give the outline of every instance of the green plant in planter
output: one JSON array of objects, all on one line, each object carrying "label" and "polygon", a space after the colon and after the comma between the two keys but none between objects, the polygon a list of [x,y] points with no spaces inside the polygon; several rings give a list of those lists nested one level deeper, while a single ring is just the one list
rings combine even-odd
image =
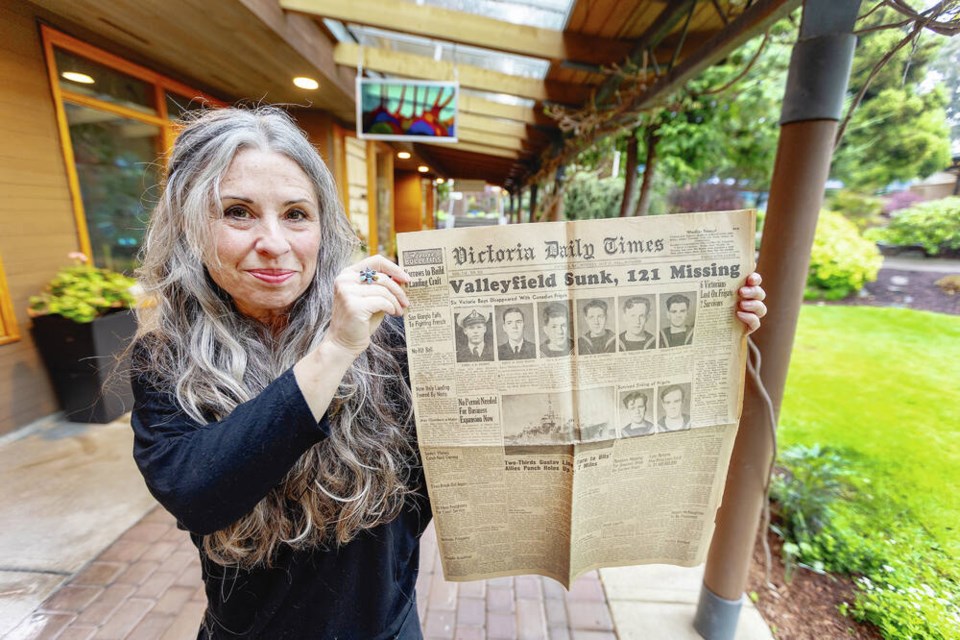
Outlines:
[{"label": "green plant in planter", "polygon": [[137,284],[135,280],[121,273],[95,267],[87,263],[87,257],[80,253],[73,253],[69,256],[75,260],[75,264],[61,269],[45,288],[44,293],[29,298],[29,313],[32,317],[55,314],[63,316],[79,323],[87,323],[116,310],[132,308],[136,301],[135,296],[131,289]]}]

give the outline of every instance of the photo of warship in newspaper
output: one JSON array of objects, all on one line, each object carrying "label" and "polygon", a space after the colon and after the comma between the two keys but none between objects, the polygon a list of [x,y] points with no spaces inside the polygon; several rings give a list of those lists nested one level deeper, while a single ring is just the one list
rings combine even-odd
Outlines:
[{"label": "photo of warship in newspaper", "polygon": [[583,442],[613,439],[616,435],[613,411],[614,390],[611,386],[570,392],[563,392],[502,395],[504,446],[573,444]]}]

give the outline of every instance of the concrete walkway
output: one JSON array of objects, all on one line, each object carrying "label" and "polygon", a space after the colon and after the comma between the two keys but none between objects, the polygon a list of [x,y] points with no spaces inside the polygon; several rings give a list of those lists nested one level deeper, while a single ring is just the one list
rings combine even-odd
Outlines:
[{"label": "concrete walkway", "polygon": [[[175,527],[174,519],[151,499],[131,459],[132,432],[123,420],[107,425],[82,425],[46,420],[0,443],[0,518],[0,637],[9,640],[42,639],[193,640],[205,606],[197,553],[186,534]],[[685,569],[660,565],[600,570],[581,577],[567,593],[556,581],[534,575],[455,584],[443,580],[433,527],[424,534],[417,600],[426,639],[697,640],[692,624],[703,568]],[[773,640],[769,630],[749,601],[741,616],[736,640]]]},{"label": "concrete walkway", "polygon": [[885,256],[883,262],[882,269],[922,272],[953,273],[960,273],[960,260],[956,259],[930,258],[899,256]]}]

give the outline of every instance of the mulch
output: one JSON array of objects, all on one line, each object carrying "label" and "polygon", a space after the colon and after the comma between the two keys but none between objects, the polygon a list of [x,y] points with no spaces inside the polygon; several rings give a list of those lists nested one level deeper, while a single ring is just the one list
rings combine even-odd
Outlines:
[{"label": "mulch", "polygon": [[877,281],[866,285],[860,294],[840,301],[824,303],[839,305],[854,306],[858,305],[908,308],[956,315],[960,315],[960,294],[950,294],[934,283],[950,274],[946,272],[928,272],[906,271],[891,269],[880,269]]},{"label": "mulch", "polygon": [[[775,589],[771,590],[767,585],[762,542],[758,535],[749,575],[748,590],[757,594],[756,606],[778,640],[827,640],[837,638],[852,640],[882,640],[883,636],[871,625],[862,624],[840,614],[841,605],[853,606],[857,589],[849,577],[817,573],[801,567],[795,569],[790,581],[786,581],[781,552],[782,542],[774,533],[767,531],[772,556],[771,581]],[[944,272],[924,272],[881,269],[876,282],[868,284],[860,295],[839,301],[819,303],[834,305],[896,307],[960,315],[960,294],[947,293],[935,283],[950,273]]]},{"label": "mulch", "polygon": [[789,581],[785,580],[785,570],[781,554],[781,540],[774,533],[767,531],[771,552],[771,583],[776,588],[772,590],[767,586],[762,540],[757,538],[748,580],[748,591],[757,594],[755,605],[778,640],[828,640],[842,638],[850,640],[882,640],[883,636],[871,625],[858,623],[851,618],[841,615],[839,607],[843,604],[852,607],[856,594],[856,587],[849,577],[817,573],[799,566],[795,569]]}]

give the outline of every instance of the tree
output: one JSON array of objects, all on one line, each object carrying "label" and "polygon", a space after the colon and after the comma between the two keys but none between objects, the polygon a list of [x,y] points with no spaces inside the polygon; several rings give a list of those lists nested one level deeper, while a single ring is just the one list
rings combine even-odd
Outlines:
[{"label": "tree", "polygon": [[943,89],[947,103],[945,107],[948,123],[951,128],[951,140],[953,146],[960,148],[960,37],[949,38],[942,47],[937,58],[931,62],[930,67],[937,74],[940,85]]},{"label": "tree", "polygon": [[645,159],[643,182],[634,215],[644,215],[648,212],[654,173],[658,167],[675,184],[692,184],[714,177],[729,178],[757,190],[765,190],[770,181],[778,131],[777,122],[790,49],[775,40],[793,28],[785,21],[772,28],[770,35],[749,42],[721,63],[706,70],[669,101],[669,106],[645,116],[638,144]]},{"label": "tree", "polygon": [[[947,101],[942,89],[927,87],[924,82],[930,64],[937,55],[944,38],[920,31],[912,41],[903,42],[912,26],[871,31],[884,25],[902,21],[903,15],[888,8],[875,12],[862,21],[861,30],[866,31],[858,44],[850,79],[849,94],[853,97],[863,91],[862,99],[850,118],[834,158],[833,175],[851,187],[873,191],[894,181],[925,177],[949,164],[949,140],[945,108]],[[901,48],[878,70],[877,64],[902,44]]]}]

